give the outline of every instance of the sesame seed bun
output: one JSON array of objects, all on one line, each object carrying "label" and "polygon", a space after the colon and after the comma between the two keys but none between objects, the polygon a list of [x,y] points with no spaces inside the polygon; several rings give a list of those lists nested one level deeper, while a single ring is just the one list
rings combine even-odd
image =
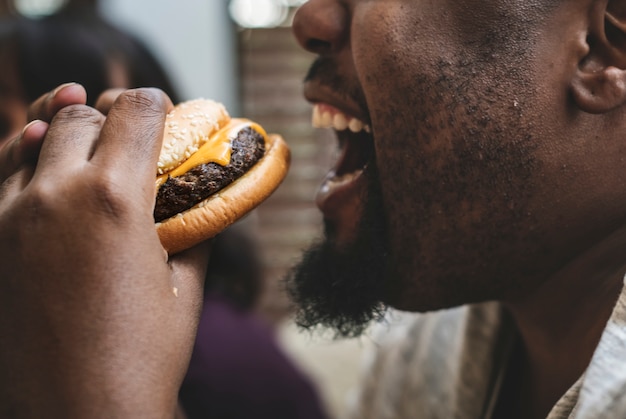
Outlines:
[{"label": "sesame seed bun", "polygon": [[195,99],[178,104],[166,117],[163,142],[157,166],[157,172],[160,176],[179,166],[202,146],[211,136],[229,123],[231,118],[223,104],[207,99]]},{"label": "sesame seed bun", "polygon": [[[157,233],[165,250],[170,254],[175,254],[213,237],[254,209],[274,192],[287,174],[290,158],[289,148],[281,136],[273,134],[265,136],[265,154],[244,175],[193,207],[174,216],[156,224]],[[206,101],[210,104],[196,103],[192,106],[196,111],[196,115],[203,114],[202,118],[205,122],[192,124],[194,129],[190,129],[191,125],[185,130],[175,129],[179,141],[187,141],[196,149],[199,147],[197,138],[188,141],[187,135],[199,137],[197,126],[204,124],[202,129],[212,132],[227,124],[230,117],[222,117],[226,113],[222,106],[216,102]],[[169,154],[168,159],[172,161],[171,154],[181,155],[189,157],[190,153],[177,151],[173,153],[165,145],[161,154]],[[220,118],[205,115],[207,109],[215,109]],[[169,167],[178,167],[181,163],[168,163]],[[174,111],[176,116],[181,108],[177,106]],[[203,110],[197,112],[197,105],[201,105]],[[184,138],[177,134],[185,131]],[[166,137],[168,134],[168,125],[166,120]],[[187,118],[188,122],[195,118]]]}]

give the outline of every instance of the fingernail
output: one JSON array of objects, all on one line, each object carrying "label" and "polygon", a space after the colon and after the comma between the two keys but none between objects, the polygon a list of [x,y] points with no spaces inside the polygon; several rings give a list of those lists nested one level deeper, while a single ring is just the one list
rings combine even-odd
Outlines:
[{"label": "fingernail", "polygon": [[36,119],[27,124],[22,130],[19,136],[20,141],[22,139],[21,138],[25,136],[26,132],[30,130],[33,126],[40,125],[41,125],[41,133],[36,136],[43,135],[47,129],[48,124],[41,120]]},{"label": "fingernail", "polygon": [[51,97],[52,98],[56,97],[57,94],[62,90],[70,86],[76,85],[78,83],[72,82],[68,82],[70,83],[66,83],[59,86],[55,89],[53,91]]},{"label": "fingernail", "polygon": [[23,137],[26,131],[31,127],[36,124],[42,122],[41,120],[37,120],[37,119],[28,123],[22,130],[20,134],[20,137]]}]

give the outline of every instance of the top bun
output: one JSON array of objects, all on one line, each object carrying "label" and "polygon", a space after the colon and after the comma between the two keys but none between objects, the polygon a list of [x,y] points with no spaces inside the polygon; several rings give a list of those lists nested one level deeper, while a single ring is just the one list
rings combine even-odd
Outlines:
[{"label": "top bun", "polygon": [[162,147],[158,162],[157,169],[159,175],[169,172],[182,164],[190,155],[194,153],[216,132],[228,124],[231,118],[222,104],[211,100],[203,99],[196,99],[179,104],[166,116],[164,136]]}]

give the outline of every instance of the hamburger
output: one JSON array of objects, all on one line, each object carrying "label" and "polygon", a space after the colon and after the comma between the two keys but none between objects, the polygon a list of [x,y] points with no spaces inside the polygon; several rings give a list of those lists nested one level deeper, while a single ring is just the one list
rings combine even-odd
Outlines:
[{"label": "hamburger", "polygon": [[290,152],[282,137],[275,134],[269,136],[260,125],[247,119],[231,117],[221,103],[205,99],[196,99],[179,104],[166,116],[163,143],[157,167],[156,188],[156,200],[154,214],[157,232],[163,246],[169,254],[180,252],[216,235],[251,211],[272,194],[285,177],[289,166]]}]

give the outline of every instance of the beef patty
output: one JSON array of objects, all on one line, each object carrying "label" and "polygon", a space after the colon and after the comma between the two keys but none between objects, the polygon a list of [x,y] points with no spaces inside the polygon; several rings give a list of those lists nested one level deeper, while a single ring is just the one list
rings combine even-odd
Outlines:
[{"label": "beef patty", "polygon": [[162,184],[157,193],[154,217],[156,222],[160,222],[194,206],[239,178],[265,154],[265,145],[263,136],[249,127],[248,127],[240,131],[232,143],[232,152],[230,161],[228,165],[222,166],[216,163],[206,163],[194,168],[183,175],[176,177],[170,177]]}]

